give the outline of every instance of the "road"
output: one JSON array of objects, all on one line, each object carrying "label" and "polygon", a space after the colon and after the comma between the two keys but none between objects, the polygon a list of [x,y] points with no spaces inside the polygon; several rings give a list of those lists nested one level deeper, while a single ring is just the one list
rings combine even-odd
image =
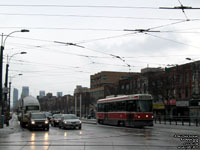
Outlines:
[{"label": "road", "polygon": [[[157,150],[178,149],[178,146],[183,146],[185,142],[182,140],[195,140],[199,140],[200,134],[200,128],[194,127],[175,127],[164,125],[155,125],[154,127],[150,127],[141,129],[135,128],[129,128],[109,126],[92,124],[83,124],[82,130],[60,129],[56,127],[50,127],[50,131],[30,131],[27,129],[22,129],[16,119],[12,122],[15,126],[14,127],[14,132],[7,134],[0,134],[0,150]],[[195,141],[192,145],[199,144],[199,142]],[[181,140],[180,136],[184,136]],[[188,135],[193,136],[189,138]],[[191,144],[192,142],[188,142]]]}]

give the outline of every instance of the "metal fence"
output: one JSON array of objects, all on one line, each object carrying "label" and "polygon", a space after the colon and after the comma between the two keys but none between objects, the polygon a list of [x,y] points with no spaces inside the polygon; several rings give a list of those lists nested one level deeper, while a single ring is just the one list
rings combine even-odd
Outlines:
[{"label": "metal fence", "polygon": [[183,117],[175,116],[171,117],[167,116],[157,116],[159,117],[154,117],[154,123],[157,124],[163,124],[176,125],[180,125],[185,126],[183,125],[194,126],[200,126],[200,118],[198,117],[199,118],[195,117]]}]

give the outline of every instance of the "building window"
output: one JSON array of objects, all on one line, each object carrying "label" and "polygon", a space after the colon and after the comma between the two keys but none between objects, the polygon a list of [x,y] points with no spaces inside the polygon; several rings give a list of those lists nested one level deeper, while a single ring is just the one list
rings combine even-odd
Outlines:
[{"label": "building window", "polygon": [[181,100],[182,96],[182,91],[180,87],[178,90],[178,96]]},{"label": "building window", "polygon": [[195,72],[193,72],[192,75],[192,82],[195,82],[196,76]]},{"label": "building window", "polygon": [[189,94],[188,87],[185,87],[185,98],[187,98]]},{"label": "building window", "polygon": [[129,84],[126,85],[126,90],[129,90]]},{"label": "building window", "polygon": [[189,75],[187,71],[185,74],[185,82],[189,82]]}]

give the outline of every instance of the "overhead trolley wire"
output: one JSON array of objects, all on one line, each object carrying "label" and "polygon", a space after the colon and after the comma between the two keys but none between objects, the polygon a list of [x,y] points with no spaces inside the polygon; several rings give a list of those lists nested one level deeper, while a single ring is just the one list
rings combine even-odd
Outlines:
[{"label": "overhead trolley wire", "polygon": [[128,19],[143,20],[175,20],[173,21],[178,20],[176,21],[180,20],[184,20],[185,19],[177,18],[158,18],[154,17],[156,18],[150,17],[138,17],[122,16],[108,16],[92,15],[71,15],[55,14],[32,14],[28,13],[30,14],[12,13],[0,13],[0,15],[17,16],[39,16],[43,17],[41,16],[46,17],[71,17],[86,18],[100,18],[115,19]]},{"label": "overhead trolley wire", "polygon": [[148,33],[144,33],[147,35],[161,39],[165,40],[179,44],[186,45],[184,46],[189,46],[195,48],[200,49],[200,47],[188,44],[181,42],[173,40],[159,36],[152,34]]},{"label": "overhead trolley wire", "polygon": [[159,9],[159,7],[146,7],[134,6],[136,7],[132,6],[123,6],[107,5],[52,5],[54,4],[50,5],[33,5],[17,4],[12,4],[14,5],[8,4],[0,4],[0,7],[56,7],[63,8],[61,7],[66,8],[66,7],[71,8],[107,8],[122,9]]}]

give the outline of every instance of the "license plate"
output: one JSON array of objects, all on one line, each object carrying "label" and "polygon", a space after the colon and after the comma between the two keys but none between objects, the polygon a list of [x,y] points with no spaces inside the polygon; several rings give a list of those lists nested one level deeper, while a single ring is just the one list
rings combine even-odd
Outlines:
[{"label": "license plate", "polygon": [[37,125],[40,127],[42,127],[42,124]]}]

